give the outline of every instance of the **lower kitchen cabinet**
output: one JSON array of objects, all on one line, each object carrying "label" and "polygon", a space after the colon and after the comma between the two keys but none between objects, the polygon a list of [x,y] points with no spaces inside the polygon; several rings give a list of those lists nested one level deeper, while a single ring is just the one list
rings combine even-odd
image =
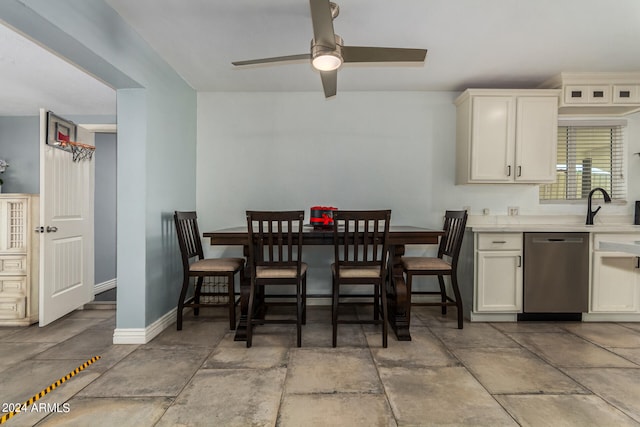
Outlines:
[{"label": "lower kitchen cabinet", "polygon": [[640,313],[640,271],[638,267],[638,257],[628,254],[612,252],[594,252],[593,259],[593,275],[592,279],[591,312],[615,312]]},{"label": "lower kitchen cabinet", "polygon": [[478,313],[502,313],[506,312],[515,313],[521,312],[523,299],[522,294],[522,233],[476,233],[475,253],[475,287],[474,310]]},{"label": "lower kitchen cabinet", "polygon": [[595,234],[594,238],[592,263],[593,267],[591,295],[590,313],[640,313],[640,269],[638,257],[629,253],[605,251],[599,249],[600,242],[632,243],[640,239],[640,235],[628,234]]},{"label": "lower kitchen cabinet", "polygon": [[[516,321],[519,313],[524,312],[524,274],[524,231],[489,231],[485,225],[482,231],[474,231],[472,225],[471,229],[473,237],[462,258],[463,273],[461,278],[466,299],[465,303],[470,309],[468,314],[471,321]],[[582,313],[582,320],[589,322],[623,321],[636,322],[640,321],[640,258],[633,253],[619,252],[600,249],[601,242],[606,242],[638,245],[640,234],[633,228],[623,231],[590,231],[589,254],[590,259],[589,300],[588,311]],[[532,228],[533,232],[539,232],[540,227]]]}]

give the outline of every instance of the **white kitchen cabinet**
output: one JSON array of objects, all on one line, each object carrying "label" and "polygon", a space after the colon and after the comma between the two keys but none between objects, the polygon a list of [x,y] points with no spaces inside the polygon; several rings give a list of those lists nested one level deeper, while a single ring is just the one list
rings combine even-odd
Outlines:
[{"label": "white kitchen cabinet", "polygon": [[557,119],[559,90],[505,90],[469,89],[456,99],[457,113],[456,157],[456,184],[479,183],[537,183],[554,182],[556,178]]},{"label": "white kitchen cabinet", "polygon": [[636,112],[640,110],[640,73],[636,72],[563,72],[544,82],[540,87],[559,89],[563,91],[560,99],[559,114],[570,116],[622,116]]},{"label": "white kitchen cabinet", "polygon": [[635,85],[613,85],[613,103],[618,104],[640,104],[640,84]]},{"label": "white kitchen cabinet", "polygon": [[575,104],[606,104],[611,103],[611,85],[566,85],[564,89],[564,104],[568,105]]},{"label": "white kitchen cabinet", "polygon": [[38,195],[16,194],[0,194],[0,325],[28,325],[38,320],[38,281],[39,239],[33,230],[38,219],[39,205],[39,199]]},{"label": "white kitchen cabinet", "polygon": [[502,313],[506,312],[517,313],[522,312],[523,295],[522,277],[522,233],[475,233],[475,256],[476,260],[475,277],[476,288],[474,294],[474,310],[479,313]]},{"label": "white kitchen cabinet", "polygon": [[592,263],[593,267],[591,295],[590,313],[640,313],[640,266],[638,257],[629,253],[600,250],[600,241],[634,244],[634,242],[640,240],[640,235],[635,234],[595,234],[594,239],[594,247]]}]

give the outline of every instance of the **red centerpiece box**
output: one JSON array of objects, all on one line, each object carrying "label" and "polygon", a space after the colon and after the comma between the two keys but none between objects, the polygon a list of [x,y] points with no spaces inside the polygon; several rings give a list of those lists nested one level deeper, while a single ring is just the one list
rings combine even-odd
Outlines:
[{"label": "red centerpiece box", "polygon": [[339,210],[335,207],[323,206],[313,206],[310,210],[310,221],[314,228],[331,228],[333,225],[333,211]]}]

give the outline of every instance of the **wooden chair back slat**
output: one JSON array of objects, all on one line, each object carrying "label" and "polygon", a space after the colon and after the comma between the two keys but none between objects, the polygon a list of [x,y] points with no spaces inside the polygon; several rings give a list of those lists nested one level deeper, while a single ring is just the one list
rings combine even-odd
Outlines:
[{"label": "wooden chair back slat", "polygon": [[203,250],[198,227],[196,212],[190,211],[186,212],[175,212],[174,216],[174,220],[177,232],[178,242],[180,247],[183,263],[189,264],[190,259],[197,256],[200,260],[204,258]]},{"label": "wooden chair back slat", "polygon": [[254,266],[290,267],[302,264],[301,263],[303,222],[304,218],[304,211],[246,211],[249,239],[249,251],[250,259],[255,260]]},{"label": "wooden chair back slat", "polygon": [[339,211],[334,211],[334,234],[335,260],[337,270],[342,266],[379,266],[386,269],[388,237],[391,210],[359,211]]},{"label": "wooden chair back slat", "polygon": [[456,264],[461,247],[467,220],[467,211],[446,211],[443,229],[445,233],[441,238],[438,255],[441,259],[444,256],[449,256]]}]

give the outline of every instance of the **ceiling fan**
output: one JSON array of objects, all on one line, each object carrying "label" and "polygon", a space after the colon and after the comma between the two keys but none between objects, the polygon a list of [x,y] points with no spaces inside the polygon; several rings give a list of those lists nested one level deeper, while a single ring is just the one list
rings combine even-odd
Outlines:
[{"label": "ceiling fan", "polygon": [[232,62],[233,66],[239,66],[310,59],[313,67],[320,72],[325,95],[327,98],[336,95],[337,87],[337,70],[344,63],[395,62],[424,62],[427,53],[427,49],[345,46],[341,37],[334,33],[333,20],[340,14],[338,5],[328,0],[310,0],[310,5],[314,36],[312,40],[310,53],[249,60]]}]

